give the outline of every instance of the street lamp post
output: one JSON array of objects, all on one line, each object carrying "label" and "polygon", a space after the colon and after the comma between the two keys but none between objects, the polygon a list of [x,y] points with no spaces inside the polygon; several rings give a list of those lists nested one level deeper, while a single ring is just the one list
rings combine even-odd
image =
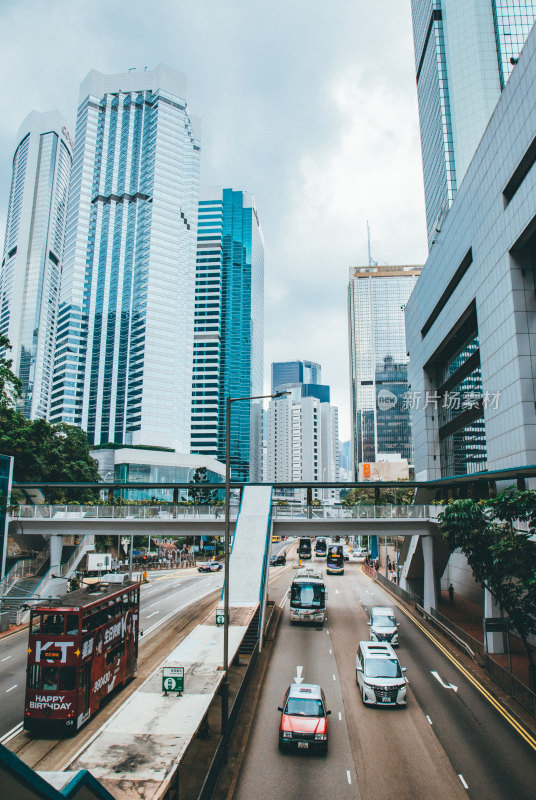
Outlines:
[{"label": "street lamp post", "polygon": [[231,427],[230,423],[231,405],[236,402],[263,399],[274,399],[289,394],[289,392],[277,392],[276,394],[233,398],[227,395],[226,402],[226,462],[225,485],[225,530],[224,553],[224,620],[223,677],[221,688],[222,710],[222,732],[224,761],[227,762],[228,750],[229,717],[228,712],[229,685],[228,680],[229,658],[229,567],[230,545],[230,482],[231,478],[230,459],[230,445]]}]

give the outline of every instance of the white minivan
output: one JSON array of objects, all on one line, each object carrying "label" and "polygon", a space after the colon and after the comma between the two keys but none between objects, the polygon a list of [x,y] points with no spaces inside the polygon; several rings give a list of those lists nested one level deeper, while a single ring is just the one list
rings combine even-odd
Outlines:
[{"label": "white minivan", "polygon": [[398,625],[393,608],[384,606],[376,606],[371,609],[369,625],[370,627],[370,640],[378,642],[386,642],[390,644],[394,647],[398,647]]},{"label": "white minivan", "polygon": [[406,706],[406,680],[404,676],[405,668],[401,667],[398,658],[390,644],[367,641],[361,641],[358,646],[356,657],[356,681],[361,693],[363,703],[396,706]]}]

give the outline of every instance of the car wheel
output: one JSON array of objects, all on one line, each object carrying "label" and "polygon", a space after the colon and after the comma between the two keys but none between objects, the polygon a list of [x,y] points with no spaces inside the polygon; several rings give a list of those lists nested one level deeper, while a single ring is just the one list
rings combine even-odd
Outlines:
[{"label": "car wheel", "polygon": [[281,741],[279,739],[278,744],[278,748],[281,753],[284,753],[285,751],[285,749]]}]

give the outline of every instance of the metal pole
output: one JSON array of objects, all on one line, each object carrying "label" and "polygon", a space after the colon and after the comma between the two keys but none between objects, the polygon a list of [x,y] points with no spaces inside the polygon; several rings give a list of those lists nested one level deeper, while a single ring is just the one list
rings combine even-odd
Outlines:
[{"label": "metal pole", "polygon": [[133,533],[131,533],[131,537],[129,555],[129,581],[132,581],[133,558]]},{"label": "metal pole", "polygon": [[3,538],[2,557],[0,571],[0,580],[4,579],[6,571],[6,564],[7,548],[9,525],[10,516],[7,510],[7,507],[10,501],[12,482],[14,458],[10,456],[8,480],[6,490],[6,505],[4,525],[4,529],[2,533]]},{"label": "metal pole", "polygon": [[389,579],[388,570],[388,560],[387,539],[387,535],[385,535],[384,539],[385,559],[385,577]]},{"label": "metal pole", "polygon": [[226,402],[226,445],[225,522],[224,561],[224,640],[223,669],[224,673],[221,690],[222,706],[222,725],[223,753],[224,763],[228,758],[228,658],[229,620],[229,569],[230,537],[230,425],[231,399],[228,395]]}]

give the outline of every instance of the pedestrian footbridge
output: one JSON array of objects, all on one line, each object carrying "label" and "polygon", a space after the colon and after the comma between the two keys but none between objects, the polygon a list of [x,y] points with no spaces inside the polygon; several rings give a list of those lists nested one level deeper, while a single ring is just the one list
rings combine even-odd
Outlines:
[{"label": "pedestrian footbridge", "polygon": [[[249,582],[257,588],[260,574],[265,574],[268,550],[258,549],[260,541],[270,541],[270,536],[299,537],[305,535],[346,536],[367,535],[383,537],[396,536],[409,537],[412,543],[407,549],[408,555],[406,572],[408,583],[421,580],[423,585],[424,605],[427,610],[435,606],[435,577],[438,571],[433,543],[434,538],[441,535],[436,521],[441,507],[436,505],[358,505],[349,507],[337,506],[283,506],[272,501],[272,486],[244,486],[240,505],[230,505],[230,531],[233,538],[233,558],[231,562],[230,587]],[[144,535],[172,537],[195,536],[223,536],[225,532],[225,510],[222,506],[138,505],[38,505],[20,505],[10,521],[10,532],[44,535],[57,545],[66,536],[109,535]]]},{"label": "pedestrian footbridge", "polygon": [[[224,506],[117,505],[40,505],[21,505],[11,517],[10,531],[46,535],[54,534],[67,536],[91,533],[98,535],[145,535],[180,536],[223,535],[225,531]],[[272,533],[278,536],[323,535],[331,535],[335,532],[339,535],[396,535],[436,534],[438,510],[442,509],[435,505],[360,505],[351,507],[325,506],[284,507],[270,502]],[[230,505],[231,532],[237,520],[239,507]],[[250,486],[244,488],[243,494],[257,488],[271,492],[271,486]]]}]

